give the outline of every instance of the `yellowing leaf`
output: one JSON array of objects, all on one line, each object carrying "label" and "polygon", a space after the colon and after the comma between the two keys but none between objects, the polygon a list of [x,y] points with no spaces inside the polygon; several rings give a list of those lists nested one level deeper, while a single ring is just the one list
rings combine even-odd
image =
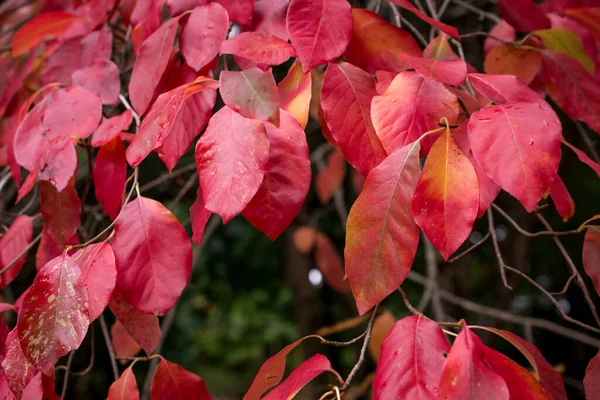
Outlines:
[{"label": "yellowing leaf", "polygon": [[548,50],[560,52],[569,55],[581,63],[591,74],[595,74],[595,63],[585,52],[581,38],[567,28],[553,28],[549,29],[539,30],[532,32],[532,35],[536,35],[542,40],[544,47]]}]

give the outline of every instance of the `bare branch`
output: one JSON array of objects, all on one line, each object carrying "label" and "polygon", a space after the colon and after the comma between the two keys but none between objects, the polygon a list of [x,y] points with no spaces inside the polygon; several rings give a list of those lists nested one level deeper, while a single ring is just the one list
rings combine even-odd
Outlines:
[{"label": "bare branch", "polygon": [[360,354],[359,359],[349,374],[340,390],[344,391],[348,388],[356,373],[364,361],[365,355],[369,341],[371,336],[373,325],[374,320],[376,315],[379,304],[377,304],[374,309],[371,316],[366,332]]},{"label": "bare branch", "polygon": [[542,231],[533,233],[527,231],[518,225],[518,223],[513,219],[503,210],[498,206],[496,204],[492,204],[492,208],[493,208],[499,213],[520,233],[525,236],[532,238],[542,236],[564,236],[576,234],[580,233],[579,230],[561,231],[557,232],[552,230]]},{"label": "bare branch", "polygon": [[109,332],[103,315],[102,314],[99,316],[99,320],[104,339],[106,344],[109,355],[110,360],[114,378],[115,381],[119,379],[120,373],[117,365],[116,356],[112,344]]},{"label": "bare branch", "polygon": [[488,19],[497,23],[501,21],[501,17],[500,19],[496,14],[490,13],[480,9],[473,5],[465,1],[461,0],[452,0],[455,4],[469,11],[479,14],[480,18],[483,19],[487,18]]},{"label": "bare branch", "polygon": [[446,262],[451,263],[452,263],[460,259],[468,254],[487,241],[487,240],[491,235],[489,231],[483,238],[473,245],[458,255],[451,258]]},{"label": "bare branch", "polygon": [[513,287],[508,283],[505,270],[506,266],[501,253],[495,229],[492,211],[488,209],[487,214],[488,216],[489,232],[492,238],[493,243],[496,256],[499,265],[501,277],[504,285],[508,290],[513,290]]}]

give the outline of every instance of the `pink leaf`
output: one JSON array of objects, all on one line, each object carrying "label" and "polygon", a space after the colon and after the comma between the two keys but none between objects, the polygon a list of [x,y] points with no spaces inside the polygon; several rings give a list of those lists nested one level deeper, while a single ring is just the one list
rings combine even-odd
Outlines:
[{"label": "pink leaf", "polygon": [[238,23],[242,25],[250,25],[252,22],[252,17],[255,5],[255,0],[212,0],[213,2],[222,5],[226,9],[228,14],[232,21]]},{"label": "pink leaf", "polygon": [[93,134],[91,144],[95,147],[100,147],[109,142],[119,135],[123,131],[127,130],[127,129],[131,123],[132,117],[132,110],[126,110],[120,115],[109,119],[103,118],[102,121]]},{"label": "pink leaf", "polygon": [[446,355],[451,348],[443,332],[437,324],[421,315],[406,317],[396,323],[381,345],[381,353],[373,383],[374,399],[381,400],[395,398],[402,398],[419,400],[432,399],[437,399],[438,386]]},{"label": "pink leaf", "polygon": [[466,78],[467,72],[467,65],[463,60],[449,61],[439,61],[435,59],[415,57],[406,53],[400,55],[401,59],[413,68],[422,76],[426,78],[435,80],[439,82],[455,86],[460,86]]},{"label": "pink leaf", "polygon": [[70,351],[78,348],[85,336],[90,322],[88,311],[88,296],[82,280],[80,271],[74,260],[65,253],[49,262],[39,270],[30,289],[24,297],[18,316],[17,326],[20,344],[26,357],[45,374],[49,375],[53,373],[54,367],[59,358],[65,355]]},{"label": "pink leaf", "polygon": [[550,191],[551,197],[559,214],[563,219],[564,222],[566,222],[574,215],[575,211],[575,204],[567,188],[558,174],[556,178],[550,186]]},{"label": "pink leaf", "polygon": [[97,94],[103,104],[117,104],[120,91],[120,81],[119,70],[116,64],[109,60],[103,59],[96,59],[90,66],[79,69],[71,74],[73,85],[83,87],[93,93]]},{"label": "pink leaf", "polygon": [[143,311],[156,314],[164,314],[173,306],[186,285],[191,273],[192,261],[192,248],[185,229],[168,209],[158,201],[142,197],[138,197],[126,205],[116,223],[113,247],[118,273],[117,286],[128,302]]},{"label": "pink leaf", "polygon": [[223,107],[212,117],[205,132],[198,142],[196,148],[195,153],[205,205],[207,209],[220,215],[226,223],[245,208],[254,196],[261,185],[266,172],[269,155],[269,143],[264,126],[260,121],[245,118],[228,107]]},{"label": "pink leaf", "polygon": [[540,103],[546,108],[551,108],[537,93],[515,76],[511,75],[503,75],[485,74],[471,73],[468,75],[474,88],[481,94],[497,104],[503,104],[521,102],[536,103]]},{"label": "pink leaf", "polygon": [[[33,223],[33,219],[26,215],[19,215],[12,224],[6,233],[0,239],[0,268],[4,268],[18,256],[30,243],[32,239]],[[14,280],[19,274],[27,259],[28,254],[26,253],[9,269],[0,276],[0,288],[3,288]]]},{"label": "pink leaf", "polygon": [[351,165],[365,176],[385,158],[386,152],[375,132],[371,118],[371,100],[376,96],[375,81],[369,74],[350,64],[343,63],[330,63],[324,75],[321,96],[321,105],[324,111],[325,119],[333,137],[339,145],[342,152]]},{"label": "pink leaf", "polygon": [[311,174],[309,155],[309,151],[304,132],[296,119],[290,114],[281,110],[281,124],[279,128],[269,123],[265,124],[266,135],[269,142],[269,157],[263,181],[257,192],[242,213],[249,222],[259,230],[267,235],[271,240],[275,240],[293,220],[302,207],[310,186]]},{"label": "pink leaf", "polygon": [[59,193],[54,186],[46,182],[40,182],[41,201],[40,212],[44,218],[48,235],[60,246],[64,246],[70,238],[72,238],[81,222],[80,220],[81,202],[71,180],[71,183]]},{"label": "pink leaf", "polygon": [[294,49],[305,73],[315,67],[339,57],[345,50],[350,40],[352,31],[352,16],[350,4],[345,0],[291,0],[287,15],[287,29]]},{"label": "pink leaf", "polygon": [[201,186],[199,186],[197,192],[197,197],[194,203],[190,208],[190,217],[192,228],[193,233],[192,240],[196,245],[201,246],[202,244],[202,239],[205,227],[211,215],[211,212],[205,208]]},{"label": "pink leaf", "polygon": [[125,149],[123,143],[119,137],[115,138],[101,147],[97,155],[93,171],[96,198],[103,208],[106,214],[114,221],[122,208],[123,194],[126,184],[127,172],[127,164],[125,156]]},{"label": "pink leaf", "polygon": [[6,352],[1,364],[10,390],[16,395],[16,398],[21,398],[23,391],[27,385],[35,376],[39,370],[24,356],[18,336],[17,327],[8,334],[6,341]]},{"label": "pink leaf", "polygon": [[205,383],[201,378],[178,365],[162,359],[157,367],[152,381],[152,385],[150,395],[152,399],[161,400],[182,400],[187,399],[192,392],[194,399],[201,400],[212,400]]},{"label": "pink leaf", "polygon": [[222,43],[221,48],[221,54],[232,54],[239,56],[256,63],[271,65],[279,65],[294,55],[294,50],[290,44],[276,36],[270,35],[265,35],[253,32],[244,32]]},{"label": "pink leaf", "polygon": [[222,43],[226,38],[229,25],[229,18],[226,10],[219,3],[212,3],[207,5],[195,8],[189,17],[181,32],[180,41],[181,52],[187,64],[197,71],[209,63],[218,53]]},{"label": "pink leaf", "polygon": [[110,386],[107,400],[139,400],[140,394],[137,385],[136,381],[135,376],[132,369],[133,365],[130,365],[121,375],[118,380],[117,380]]},{"label": "pink leaf", "polygon": [[426,15],[414,6],[407,0],[390,0],[394,3],[410,11],[415,14],[418,18],[434,27],[460,41],[460,36],[458,30],[454,27],[443,23]]},{"label": "pink leaf", "polygon": [[111,244],[105,242],[97,244],[93,244],[87,247],[86,251],[80,250],[72,256],[81,270],[81,278],[87,292],[88,302],[89,320],[93,321],[100,316],[109,303],[115,286],[117,274],[114,255]]},{"label": "pink leaf", "polygon": [[135,62],[129,85],[129,93],[132,105],[140,115],[144,114],[153,97],[154,90],[158,84],[168,64],[171,51],[177,30],[179,18],[172,18],[166,22],[147,39],[142,44]]}]

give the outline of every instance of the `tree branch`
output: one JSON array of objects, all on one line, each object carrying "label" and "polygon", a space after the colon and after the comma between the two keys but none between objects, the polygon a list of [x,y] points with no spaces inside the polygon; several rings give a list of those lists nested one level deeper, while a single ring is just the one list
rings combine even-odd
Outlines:
[{"label": "tree branch", "polygon": [[492,238],[494,249],[499,266],[502,280],[505,287],[510,290],[513,290],[513,287],[508,283],[506,275],[505,268],[507,267],[503,259],[500,249],[495,229],[493,217],[492,210],[488,209],[487,214],[488,216],[489,232]]},{"label": "tree branch", "polygon": [[492,208],[502,215],[517,231],[523,235],[528,237],[533,238],[541,236],[564,236],[576,234],[580,233],[579,230],[561,231],[558,232],[551,230],[536,232],[532,233],[527,231],[518,225],[516,221],[510,217],[507,213],[498,206],[496,204],[492,204]]},{"label": "tree branch", "polygon": [[374,320],[376,315],[379,304],[377,304],[374,309],[371,316],[366,332],[360,354],[359,359],[349,374],[340,390],[345,391],[349,386],[355,375],[364,361],[365,355],[369,341],[371,336],[373,325]]}]

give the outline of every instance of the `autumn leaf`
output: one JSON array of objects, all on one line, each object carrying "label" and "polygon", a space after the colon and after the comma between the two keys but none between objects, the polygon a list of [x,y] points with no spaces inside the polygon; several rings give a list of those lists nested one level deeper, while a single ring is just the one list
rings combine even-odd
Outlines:
[{"label": "autumn leaf", "polygon": [[132,110],[126,110],[121,114],[111,118],[102,118],[101,122],[94,132],[91,141],[92,146],[97,147],[101,147],[115,138],[123,131],[127,130],[132,120]]},{"label": "autumn leaf", "polygon": [[69,29],[82,18],[80,16],[60,11],[43,13],[30,20],[19,29],[12,38],[12,56],[17,57],[25,53],[34,48],[44,41],[61,38],[63,40],[67,39],[71,36]]},{"label": "autumn leaf", "polygon": [[109,142],[103,145],[98,152],[94,163],[93,176],[95,187],[96,198],[110,219],[115,220],[120,211],[123,200],[123,193],[126,185],[127,173],[127,164],[124,145],[121,139],[117,136]]},{"label": "autumn leaf", "polygon": [[[112,327],[110,331],[111,336],[111,340],[116,356],[132,357],[136,356],[140,351],[141,347],[133,337],[128,333],[123,324],[116,320]],[[120,360],[123,365],[128,360]]]},{"label": "autumn leaf", "polygon": [[534,0],[498,0],[498,9],[500,16],[518,31],[527,32],[542,29],[550,28],[551,24],[550,21],[542,9],[538,6]]},{"label": "autumn leaf", "polygon": [[102,59],[96,59],[90,66],[79,69],[73,72],[71,76],[73,85],[82,87],[97,95],[103,104],[117,104],[120,91],[120,79],[118,66],[110,60]]},{"label": "autumn leaf", "polygon": [[19,339],[16,327],[8,335],[5,342],[6,352],[3,357],[1,364],[8,386],[17,398],[21,397],[24,389],[27,385],[35,376],[39,370],[24,356]]},{"label": "autumn leaf", "polygon": [[499,74],[514,75],[521,79],[525,84],[529,85],[534,79],[542,67],[542,54],[538,51],[520,48],[510,44],[502,44],[489,52],[485,58],[484,69],[487,74]]},{"label": "autumn leaf", "polygon": [[586,153],[567,142],[563,139],[562,142],[564,144],[575,153],[578,159],[583,163],[587,165],[595,171],[599,178],[600,176],[600,164],[597,163],[590,158]]},{"label": "autumn leaf", "polygon": [[600,394],[600,353],[599,353],[591,359],[586,369],[585,374],[583,381],[583,384],[585,392],[586,399],[592,399],[597,398]]},{"label": "autumn leaf", "polygon": [[109,389],[108,396],[107,400],[137,400],[140,396],[136,381],[135,376],[132,369],[133,363],[122,373],[118,380],[113,382]]},{"label": "autumn leaf", "polygon": [[183,400],[188,398],[192,392],[195,399],[202,400],[210,400],[212,399],[207,389],[204,381],[198,376],[186,370],[182,367],[161,358],[152,380],[150,395],[152,399],[162,400],[163,399]]},{"label": "autumn leaf", "polygon": [[567,222],[575,213],[575,204],[566,186],[560,176],[557,176],[550,186],[550,191],[551,197],[559,214],[563,218],[563,222]]},{"label": "autumn leaf", "polygon": [[346,279],[343,261],[340,256],[335,246],[328,237],[321,233],[317,233],[315,239],[314,259],[317,267],[321,272],[326,283],[335,290],[340,293],[350,293],[351,289],[348,280]]},{"label": "autumn leaf", "polygon": [[584,269],[586,273],[591,279],[594,287],[597,293],[600,293],[600,226],[592,225],[587,227],[587,231],[585,236],[582,256]]},{"label": "autumn leaf", "polygon": [[575,59],[591,74],[595,74],[595,63],[586,53],[583,46],[582,39],[569,29],[561,27],[557,27],[557,28],[538,30],[531,33],[541,39],[545,49],[556,52],[563,53]]},{"label": "autumn leaf", "polygon": [[341,152],[334,150],[328,155],[325,167],[318,172],[315,181],[315,190],[319,201],[323,204],[327,204],[342,185],[346,176],[346,162]]},{"label": "autumn leaf", "polygon": [[435,80],[439,82],[455,86],[459,86],[465,81],[467,74],[467,64],[462,60],[445,61],[429,58],[421,58],[406,54],[401,54],[400,59],[406,63],[410,67],[415,69],[420,75],[426,78]]},{"label": "autumn leaf", "polygon": [[[33,229],[33,219],[26,215],[19,215],[14,221],[10,227],[0,239],[0,268],[4,269],[19,256],[19,254],[27,248],[31,242]],[[19,274],[27,259],[27,253],[17,259],[12,267],[3,273],[0,277],[0,288],[4,288],[14,280]]]},{"label": "autumn leaf", "polygon": [[56,189],[53,185],[47,182],[41,182],[40,186],[41,200],[40,211],[45,221],[46,233],[60,246],[64,246],[67,242],[75,233],[81,222],[80,213],[82,205],[80,200],[74,187],[72,180],[66,188],[59,192]]},{"label": "autumn leaf", "polygon": [[458,30],[454,27],[443,23],[438,20],[432,18],[421,12],[421,11],[411,4],[409,0],[391,0],[391,2],[397,4],[401,7],[415,14],[418,18],[434,27],[460,41],[460,36]]},{"label": "autumn leaf", "polygon": [[259,64],[274,65],[279,65],[295,55],[294,51],[291,45],[277,36],[269,35],[265,35],[253,32],[244,32],[236,36],[223,42],[221,46],[221,54],[233,54]]},{"label": "autumn leaf", "polygon": [[302,129],[305,129],[308,121],[312,92],[312,87],[311,72],[303,73],[300,63],[294,63],[290,68],[286,76],[278,85],[278,89],[280,97],[280,108],[288,112],[294,116],[302,126]]},{"label": "autumn leaf", "polygon": [[232,21],[238,23],[242,25],[250,25],[252,22],[252,18],[255,5],[255,0],[212,0],[212,1],[221,5],[226,9],[228,14]]}]

